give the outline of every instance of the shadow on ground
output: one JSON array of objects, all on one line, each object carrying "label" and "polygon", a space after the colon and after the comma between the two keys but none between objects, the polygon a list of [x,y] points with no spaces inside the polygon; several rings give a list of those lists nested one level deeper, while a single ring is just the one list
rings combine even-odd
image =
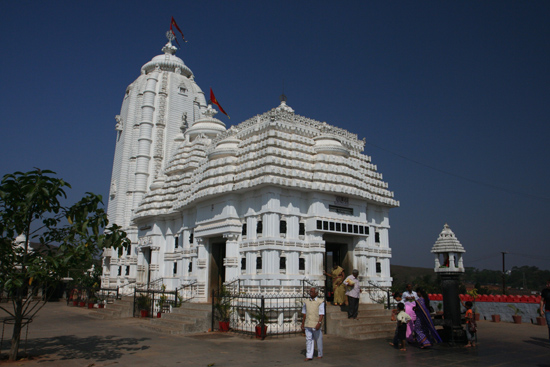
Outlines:
[{"label": "shadow on ground", "polygon": [[[114,336],[101,336],[79,337],[72,335],[47,338],[32,339],[28,340],[26,348],[28,356],[33,359],[38,359],[42,362],[52,362],[64,360],[69,360],[80,359],[98,361],[106,361],[119,359],[124,355],[133,354],[139,351],[147,350],[151,347],[143,343],[151,338],[121,338]],[[24,356],[24,341],[22,341],[20,349],[20,356]],[[8,345],[3,347],[3,354],[9,351],[10,346],[8,342]]]},{"label": "shadow on ground", "polygon": [[550,345],[547,339],[540,338],[534,337],[531,338],[527,340],[524,340],[525,343],[528,343],[537,346],[545,348],[550,349]]}]

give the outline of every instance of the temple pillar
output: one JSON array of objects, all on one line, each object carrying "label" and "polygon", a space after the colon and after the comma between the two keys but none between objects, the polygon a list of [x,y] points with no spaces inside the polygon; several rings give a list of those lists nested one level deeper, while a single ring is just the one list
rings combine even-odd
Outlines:
[{"label": "temple pillar", "polygon": [[224,234],[223,238],[226,238],[226,256],[224,259],[225,273],[225,277],[226,281],[231,281],[237,278],[240,274],[240,266],[239,245],[238,241],[239,235],[235,233],[230,233],[228,234]]},{"label": "temple pillar", "polygon": [[280,218],[279,214],[275,213],[267,213],[263,215],[263,232],[265,237],[279,237],[279,218]]}]

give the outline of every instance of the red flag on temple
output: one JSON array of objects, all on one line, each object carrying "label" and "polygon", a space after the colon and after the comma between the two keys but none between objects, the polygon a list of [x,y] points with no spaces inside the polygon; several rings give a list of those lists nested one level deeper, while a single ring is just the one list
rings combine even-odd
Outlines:
[{"label": "red flag on temple", "polygon": [[217,100],[213,92],[211,87],[210,90],[210,97],[211,103],[216,105],[220,110],[220,112],[221,112],[227,116],[229,118],[230,118],[228,114],[226,113]]},{"label": "red flag on temple", "polygon": [[[185,39],[183,34],[180,28],[177,24],[175,20],[172,15],[171,19],[170,30],[175,37],[175,34],[172,28],[174,25],[177,30],[178,30],[182,37],[182,40],[186,42],[187,42]],[[175,39],[179,46],[177,39],[177,38]]]}]

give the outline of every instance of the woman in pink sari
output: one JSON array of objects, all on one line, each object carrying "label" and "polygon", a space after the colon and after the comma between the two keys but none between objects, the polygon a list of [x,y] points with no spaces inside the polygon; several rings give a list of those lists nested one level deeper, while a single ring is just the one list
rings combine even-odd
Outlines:
[{"label": "woman in pink sari", "polygon": [[405,312],[411,317],[411,321],[409,321],[407,325],[406,336],[407,341],[413,343],[415,340],[414,326],[416,319],[416,312],[414,311],[415,303],[411,302],[406,302],[405,305]]}]

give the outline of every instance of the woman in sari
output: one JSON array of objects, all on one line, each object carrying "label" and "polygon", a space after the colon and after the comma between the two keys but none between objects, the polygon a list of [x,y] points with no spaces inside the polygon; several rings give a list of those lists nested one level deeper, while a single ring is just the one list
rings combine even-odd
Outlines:
[{"label": "woman in sari", "polygon": [[345,301],[345,287],[343,283],[345,276],[344,269],[336,264],[334,264],[333,269],[331,273],[324,272],[325,275],[332,278],[332,286],[334,294],[333,305],[343,305]]},{"label": "woman in sari", "polygon": [[405,303],[405,311],[411,318],[411,319],[407,324],[406,334],[406,338],[409,343],[414,343],[416,335],[415,336],[415,331],[416,313],[414,309],[415,307],[415,303],[413,302],[409,302]]},{"label": "woman in sari", "polygon": [[415,311],[416,315],[416,319],[414,323],[414,329],[416,336],[416,341],[422,349],[429,347],[436,343],[441,343],[441,339],[433,323],[429,309],[429,298],[427,294],[424,290],[420,288],[416,291],[419,297],[416,301]]}]

